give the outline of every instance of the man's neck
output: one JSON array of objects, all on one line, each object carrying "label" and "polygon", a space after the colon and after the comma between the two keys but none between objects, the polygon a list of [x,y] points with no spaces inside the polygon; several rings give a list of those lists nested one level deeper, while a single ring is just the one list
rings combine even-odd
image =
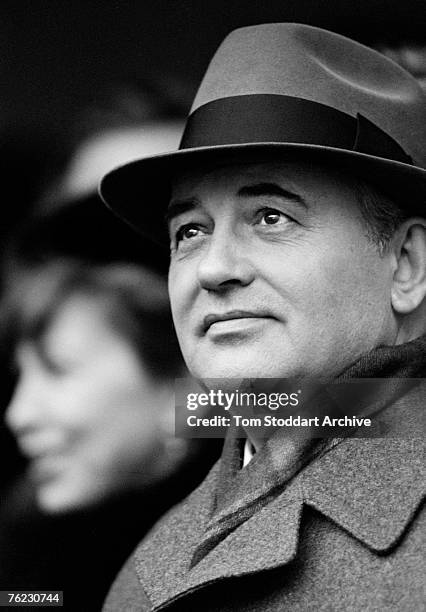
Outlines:
[{"label": "man's neck", "polygon": [[[335,380],[348,380],[356,378],[409,378],[426,377],[426,334],[408,342],[396,344],[395,346],[388,346],[378,347],[361,356],[357,361],[343,371]],[[278,428],[270,427],[266,433],[264,429],[255,426],[245,425],[244,430],[253,449],[257,452]]]}]

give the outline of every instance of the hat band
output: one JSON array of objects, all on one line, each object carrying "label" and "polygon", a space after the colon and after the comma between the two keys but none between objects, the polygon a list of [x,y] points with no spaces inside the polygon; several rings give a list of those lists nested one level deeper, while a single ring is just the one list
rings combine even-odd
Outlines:
[{"label": "hat band", "polygon": [[323,146],[354,151],[408,164],[414,164],[412,160],[398,143],[378,126],[359,114],[355,118],[336,109],[320,103],[300,98],[273,94],[252,94],[217,99],[198,108],[189,116],[179,149],[184,149],[213,146],[254,143],[288,143]]}]

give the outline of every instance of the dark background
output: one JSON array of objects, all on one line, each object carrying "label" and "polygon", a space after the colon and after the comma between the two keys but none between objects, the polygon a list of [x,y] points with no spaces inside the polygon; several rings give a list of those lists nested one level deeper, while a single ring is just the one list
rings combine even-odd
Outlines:
[{"label": "dark background", "polygon": [[42,135],[52,131],[62,130],[75,112],[93,102],[100,93],[112,84],[151,76],[165,78],[176,75],[187,82],[192,95],[195,84],[199,81],[212,54],[224,36],[235,27],[271,21],[298,21],[320,26],[345,34],[368,44],[397,44],[402,41],[424,41],[426,29],[426,9],[424,0],[282,0],[278,1],[188,0],[155,0],[91,2],[87,0],[3,0],[0,4],[0,94],[1,124],[28,129]]}]

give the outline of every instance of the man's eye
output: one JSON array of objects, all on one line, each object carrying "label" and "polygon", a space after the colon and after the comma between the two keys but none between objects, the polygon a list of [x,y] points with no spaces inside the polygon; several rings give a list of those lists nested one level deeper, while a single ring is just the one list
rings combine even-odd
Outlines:
[{"label": "man's eye", "polygon": [[264,209],[259,212],[260,225],[276,225],[286,223],[290,221],[289,217],[282,212],[274,209]]},{"label": "man's eye", "polygon": [[178,229],[176,233],[176,242],[178,243],[181,241],[192,239],[198,237],[202,232],[198,225],[192,224],[187,224]]}]

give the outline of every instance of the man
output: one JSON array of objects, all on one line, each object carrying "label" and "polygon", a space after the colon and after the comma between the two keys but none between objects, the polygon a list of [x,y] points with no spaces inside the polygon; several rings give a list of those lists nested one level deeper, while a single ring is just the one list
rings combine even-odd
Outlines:
[{"label": "man", "polygon": [[392,378],[368,396],[370,414],[381,414],[382,438],[316,439],[310,436],[288,437],[280,427],[265,441],[248,428],[246,444],[230,432],[222,458],[198,490],[162,520],[122,570],[105,604],[105,610],[215,610],[420,610],[424,604],[424,473],[424,380],[405,388],[398,379],[425,377],[426,343],[425,96],[413,78],[381,55],[339,35],[298,24],[270,24],[236,30],[226,39],[211,62],[189,117],[179,152],[139,161],[115,170],[104,179],[100,192],[112,209],[146,235],[162,240],[162,215],[167,214],[171,248],[169,286],[173,316],[183,354],[191,373],[198,378],[333,378],[339,381],[360,378]]}]

